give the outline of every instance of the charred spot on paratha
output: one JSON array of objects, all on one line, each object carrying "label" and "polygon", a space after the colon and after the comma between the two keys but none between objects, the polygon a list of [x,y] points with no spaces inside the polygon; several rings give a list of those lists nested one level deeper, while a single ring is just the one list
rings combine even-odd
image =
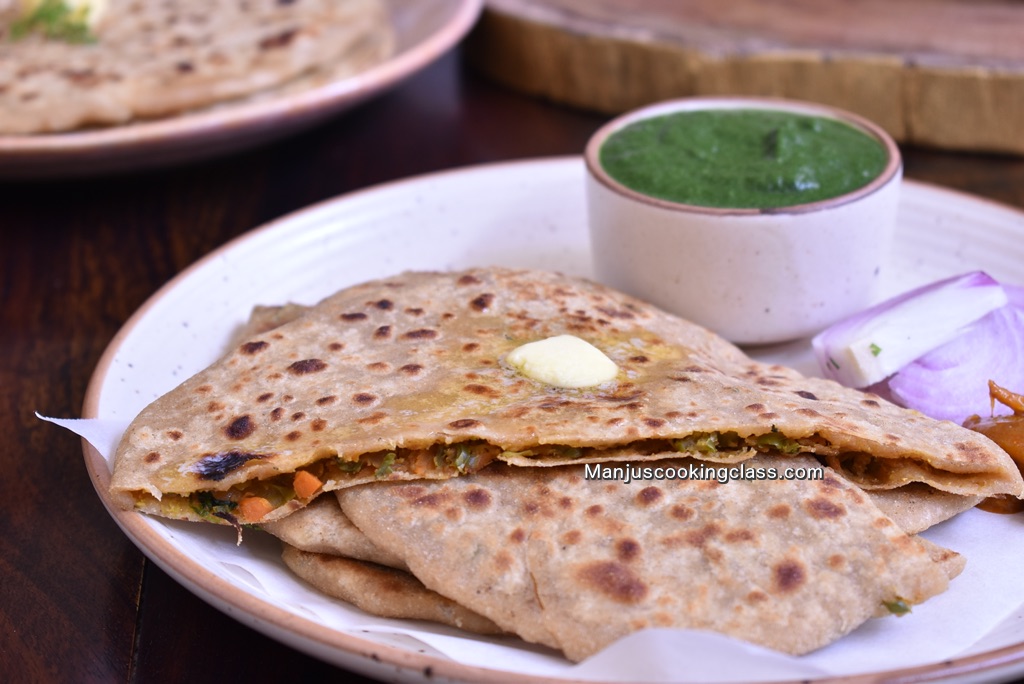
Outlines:
[{"label": "charred spot on paratha", "polygon": [[629,562],[637,559],[641,552],[641,545],[635,539],[629,538],[625,538],[617,541],[615,545],[616,555],[619,560],[623,562]]},{"label": "charred spot on paratha", "polygon": [[418,506],[422,506],[428,508],[438,508],[450,498],[446,492],[432,492],[431,493],[425,494],[413,500],[413,505]]},{"label": "charred spot on paratha", "polygon": [[819,519],[827,518],[832,519],[839,518],[845,515],[846,511],[844,507],[827,499],[819,497],[805,501],[804,506],[808,513],[812,516]]},{"label": "charred spot on paratha", "polygon": [[472,309],[482,312],[490,308],[494,301],[495,297],[492,293],[484,293],[471,300],[470,305]]},{"label": "charred spot on paratha", "polygon": [[286,47],[295,39],[299,32],[299,29],[287,29],[262,39],[258,43],[259,48],[264,51],[278,49]]},{"label": "charred spot on paratha", "polygon": [[499,397],[500,393],[498,391],[484,385],[475,383],[464,385],[463,390],[470,393],[480,396]]},{"label": "charred spot on paratha", "polygon": [[265,349],[271,345],[267,342],[262,340],[257,340],[255,341],[251,341],[244,344],[240,347],[241,352],[248,355],[253,355]]},{"label": "charred spot on paratha", "polygon": [[984,455],[984,451],[976,444],[964,442],[957,442],[953,444],[954,449],[961,455],[967,458],[968,462],[983,462],[985,457]]},{"label": "charred spot on paratha", "polygon": [[597,307],[597,310],[609,317],[613,319],[628,320],[636,319],[636,315],[625,307],[620,309],[609,307]]},{"label": "charred spot on paratha", "polygon": [[756,535],[752,530],[745,528],[741,528],[739,529],[731,530],[726,533],[725,538],[726,542],[732,543],[747,542],[751,542],[756,539]]},{"label": "charred spot on paratha", "polygon": [[773,567],[773,588],[778,593],[786,594],[794,592],[801,588],[807,581],[807,573],[803,564],[798,560],[790,558],[782,561]]},{"label": "charred spot on paratha", "polygon": [[359,419],[355,422],[362,425],[374,425],[382,423],[389,417],[386,412],[378,411],[370,415]]},{"label": "charred spot on paratha", "polygon": [[326,363],[320,359],[314,358],[297,361],[288,366],[288,371],[295,375],[303,375],[322,371],[328,367]]},{"label": "charred spot on paratha", "polygon": [[482,488],[475,488],[466,492],[463,496],[464,500],[471,508],[478,509],[485,509],[491,504],[491,496],[487,490]]},{"label": "charred spot on paratha", "polygon": [[595,590],[615,602],[626,604],[633,604],[642,601],[647,595],[649,590],[647,585],[626,566],[620,562],[614,561],[596,561],[585,565],[578,570],[576,576],[584,586]]},{"label": "charred spot on paratha", "polygon": [[223,479],[229,474],[237,470],[250,461],[267,458],[268,454],[263,454],[240,451],[230,451],[205,455],[198,460],[193,469],[201,480],[219,481]]},{"label": "charred spot on paratha", "polygon": [[674,504],[669,510],[669,515],[673,518],[680,521],[686,521],[695,517],[696,513],[692,507],[679,503],[681,504]]},{"label": "charred spot on paratha", "polygon": [[653,504],[663,497],[662,491],[657,486],[649,486],[644,488],[638,493],[636,498],[638,503],[645,506]]},{"label": "charred spot on paratha", "polygon": [[563,547],[563,549],[569,546],[579,544],[583,537],[582,532],[578,529],[572,529],[565,533],[560,537],[560,541]]},{"label": "charred spot on paratha", "polygon": [[721,531],[721,527],[716,523],[708,523],[701,528],[696,530],[690,530],[685,535],[686,542],[693,547],[703,548],[712,540],[720,535]]},{"label": "charred spot on paratha", "polygon": [[421,328],[406,332],[401,336],[405,339],[414,340],[428,340],[437,338],[439,335],[438,331],[430,328]]},{"label": "charred spot on paratha", "polygon": [[257,425],[248,414],[234,418],[224,429],[224,432],[227,437],[234,440],[243,440],[250,436],[256,431]]}]

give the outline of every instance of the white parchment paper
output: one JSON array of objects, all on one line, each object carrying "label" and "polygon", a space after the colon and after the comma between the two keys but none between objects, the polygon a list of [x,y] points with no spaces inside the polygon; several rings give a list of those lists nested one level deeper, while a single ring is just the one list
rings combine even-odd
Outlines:
[{"label": "white parchment paper", "polygon": [[[583,662],[573,665],[553,651],[514,639],[468,636],[456,630],[420,622],[376,618],[317,592],[290,574],[281,561],[278,541],[263,534],[249,534],[238,547],[234,530],[224,527],[150,518],[151,524],[185,555],[265,601],[333,628],[385,643],[447,657],[464,664],[522,673],[599,681],[694,682],[765,681],[862,674],[928,664],[1024,642],[1024,583],[1020,580],[1024,559],[1024,518],[971,510],[921,535],[968,558],[966,568],[945,593],[915,607],[910,615],[871,620],[834,644],[809,655],[793,657],[711,633],[677,630],[646,630],[624,638]],[[53,419],[40,416],[87,439],[109,462],[126,425],[126,421]],[[680,578],[680,589],[685,592],[685,578]]]}]

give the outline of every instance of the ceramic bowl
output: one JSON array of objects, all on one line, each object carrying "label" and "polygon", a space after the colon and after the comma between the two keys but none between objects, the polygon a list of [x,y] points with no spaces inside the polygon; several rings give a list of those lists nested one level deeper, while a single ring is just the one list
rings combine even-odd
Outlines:
[{"label": "ceramic bowl", "polygon": [[[618,117],[594,133],[585,150],[588,218],[595,275],[599,280],[706,327],[739,344],[777,343],[808,336],[875,301],[891,248],[903,165],[897,145],[883,129],[860,116],[820,104],[763,98],[731,97],[679,99],[649,106]],[[886,154],[884,170],[862,187],[830,199],[776,208],[719,208],[679,203],[646,195],[617,182],[600,164],[600,150],[610,136],[631,123],[676,112],[709,109],[778,110],[839,120],[879,141]]]}]

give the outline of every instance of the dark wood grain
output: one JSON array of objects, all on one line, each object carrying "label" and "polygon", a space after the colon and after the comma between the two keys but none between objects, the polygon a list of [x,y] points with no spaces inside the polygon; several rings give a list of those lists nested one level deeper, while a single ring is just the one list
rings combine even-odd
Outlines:
[{"label": "dark wood grain", "polygon": [[[131,313],[168,279],[214,248],[252,228],[314,202],[369,185],[441,169],[500,160],[577,153],[605,117],[560,107],[509,92],[465,70],[456,52],[389,93],[317,129],[266,148],[195,166],[82,181],[0,184],[0,429],[6,438],[0,480],[0,680],[10,682],[180,682],[361,680],[258,634],[192,596],[141,555],[105,513],[85,472],[79,440],[34,418],[33,411],[60,416],[79,416],[87,381],[103,349]],[[961,189],[1024,208],[1024,161],[1018,158],[906,150],[906,176]]]}]

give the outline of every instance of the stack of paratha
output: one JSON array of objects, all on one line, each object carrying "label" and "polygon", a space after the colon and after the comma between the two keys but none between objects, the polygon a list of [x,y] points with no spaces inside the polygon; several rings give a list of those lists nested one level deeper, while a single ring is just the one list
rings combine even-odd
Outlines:
[{"label": "stack of paratha", "polygon": [[0,12],[0,134],[26,134],[64,131],[89,126],[119,124],[139,119],[166,116],[244,98],[298,90],[359,72],[384,59],[393,50],[393,32],[382,0],[221,0],[212,3],[196,0],[111,0],[93,32],[93,42],[70,42],[33,32],[16,40],[11,34],[19,15],[14,5]]},{"label": "stack of paratha", "polygon": [[[504,631],[562,650],[572,660],[585,657],[624,634],[650,626],[709,629],[795,654],[828,644],[879,612],[898,613],[942,591],[963,566],[961,557],[910,535],[996,492],[1020,497],[1024,485],[1011,459],[988,439],[951,423],[938,422],[837,384],[753,361],[718,336],[625,295],[586,281],[545,272],[477,269],[459,273],[412,273],[348,288],[310,309],[264,310],[250,333],[225,357],[146,408],[127,431],[116,454],[112,493],[125,507],[182,519],[259,524],[288,543],[285,562],[313,585],[377,614],[435,619],[485,633]],[[615,380],[590,388],[560,389],[523,376],[504,361],[510,351],[528,342],[564,334],[580,336],[605,353],[620,369]],[[586,464],[642,463],[666,467],[736,464],[762,472],[821,468],[819,479],[611,481],[589,477]]]}]

